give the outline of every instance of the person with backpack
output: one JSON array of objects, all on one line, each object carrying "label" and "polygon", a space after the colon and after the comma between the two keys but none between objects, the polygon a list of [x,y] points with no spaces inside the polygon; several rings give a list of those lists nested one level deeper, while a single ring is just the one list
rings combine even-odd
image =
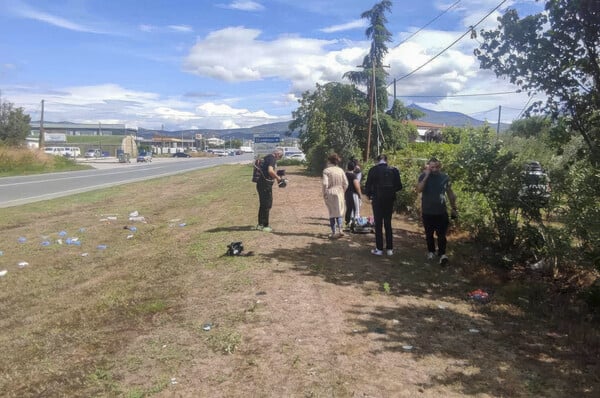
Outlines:
[{"label": "person with backpack", "polygon": [[375,238],[376,248],[371,250],[371,254],[379,256],[383,255],[383,228],[385,228],[385,234],[386,254],[390,256],[393,255],[393,238],[391,221],[396,193],[402,189],[401,177],[398,169],[387,164],[387,157],[384,153],[377,157],[378,163],[369,170],[367,177],[365,189],[366,195],[370,198],[372,205],[375,228]]},{"label": "person with backpack", "polygon": [[258,224],[255,229],[265,232],[272,232],[272,229],[269,224],[269,215],[273,200],[273,195],[272,190],[274,182],[281,183],[286,180],[276,174],[276,162],[282,158],[284,152],[280,149],[276,149],[271,154],[267,155],[260,161],[255,163],[256,178],[252,178],[256,180],[256,187],[259,197]]},{"label": "person with backpack", "polygon": [[425,231],[428,252],[427,257],[428,261],[434,259],[436,255],[434,233],[437,235],[439,263],[443,266],[447,265],[449,260],[446,254],[446,246],[447,242],[446,235],[449,225],[446,197],[448,198],[451,208],[451,218],[457,218],[456,197],[451,188],[451,182],[449,176],[441,171],[441,162],[435,158],[431,158],[428,162],[423,172],[418,179],[417,192],[422,193],[422,219]]}]

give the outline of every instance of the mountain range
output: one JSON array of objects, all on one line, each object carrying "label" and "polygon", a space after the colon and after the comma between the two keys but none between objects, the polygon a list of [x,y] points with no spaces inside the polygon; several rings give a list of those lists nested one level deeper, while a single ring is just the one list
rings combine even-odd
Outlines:
[{"label": "mountain range", "polygon": [[[267,124],[246,128],[224,129],[203,129],[172,131],[161,131],[138,128],[138,135],[146,138],[150,138],[156,134],[176,137],[190,137],[196,134],[202,134],[203,137],[215,137],[223,139],[231,139],[252,140],[255,134],[269,133],[283,136],[289,133],[288,125],[291,121]],[[412,103],[409,108],[417,109],[426,115],[418,120],[447,126],[462,127],[480,127],[487,123],[459,112],[435,111],[424,108]],[[500,123],[500,130],[504,131],[511,125],[504,123]],[[492,129],[496,129],[496,124],[492,123],[488,123]],[[291,132],[293,137],[297,137],[297,132]]]}]

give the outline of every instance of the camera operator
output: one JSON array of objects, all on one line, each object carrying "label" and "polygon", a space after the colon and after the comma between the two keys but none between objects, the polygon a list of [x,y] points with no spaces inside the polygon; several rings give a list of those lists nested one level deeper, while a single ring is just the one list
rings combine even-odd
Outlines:
[{"label": "camera operator", "polygon": [[280,149],[276,149],[270,154],[265,156],[260,167],[260,175],[256,185],[256,187],[259,197],[258,226],[255,228],[264,232],[272,232],[272,229],[269,225],[269,217],[271,206],[272,208],[273,196],[272,189],[274,182],[285,185],[285,179],[277,175],[276,170],[276,162],[282,158],[284,152]]}]

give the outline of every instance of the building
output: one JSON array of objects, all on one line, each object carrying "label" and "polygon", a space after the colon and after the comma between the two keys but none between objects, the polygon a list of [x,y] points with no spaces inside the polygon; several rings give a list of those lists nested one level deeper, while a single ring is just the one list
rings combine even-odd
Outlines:
[{"label": "building", "polygon": [[[43,127],[45,134],[63,134],[67,136],[86,136],[109,135],[137,135],[137,128],[129,128],[124,124],[104,124],[100,123],[96,124],[85,124],[65,122],[44,122]],[[39,136],[40,126],[40,122],[30,123],[31,135]]]},{"label": "building", "polygon": [[445,126],[437,124],[426,122],[418,120],[408,120],[407,123],[413,125],[417,128],[418,135],[415,142],[423,142],[436,141],[441,140],[442,130]]}]

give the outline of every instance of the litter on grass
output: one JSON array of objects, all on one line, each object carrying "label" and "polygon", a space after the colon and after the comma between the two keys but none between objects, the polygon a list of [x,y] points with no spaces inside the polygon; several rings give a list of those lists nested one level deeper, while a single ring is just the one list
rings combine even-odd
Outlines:
[{"label": "litter on grass", "polygon": [[212,325],[211,323],[207,323],[203,325],[202,329],[205,331],[210,331],[212,329]]},{"label": "litter on grass", "polygon": [[468,293],[468,298],[476,302],[481,303],[485,303],[489,302],[490,298],[490,294],[486,291],[481,289],[477,289]]},{"label": "litter on grass", "polygon": [[25,261],[22,261],[18,263],[18,267],[21,269],[26,267],[30,264],[29,263]]},{"label": "litter on grass", "polygon": [[19,243],[24,243],[28,240],[24,237],[19,237],[18,240]]},{"label": "litter on grass", "polygon": [[413,347],[412,345],[404,345],[403,344],[402,349],[406,351],[410,351],[414,348]]},{"label": "litter on grass", "polygon": [[0,277],[2,277],[6,275],[8,271],[7,270],[3,270],[1,271],[0,272]]}]

